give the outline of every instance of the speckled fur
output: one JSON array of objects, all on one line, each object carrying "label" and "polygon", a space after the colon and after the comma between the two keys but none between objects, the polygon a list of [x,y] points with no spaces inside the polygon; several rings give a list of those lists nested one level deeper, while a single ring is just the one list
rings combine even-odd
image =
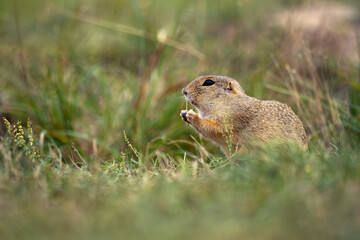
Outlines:
[{"label": "speckled fur", "polygon": [[[227,140],[230,136],[232,145],[237,149],[242,151],[253,147],[259,144],[273,140],[285,140],[300,143],[304,149],[308,149],[308,143],[307,136],[302,123],[296,115],[288,105],[276,101],[268,100],[260,100],[246,95],[244,91],[236,80],[226,76],[208,75],[204,75],[199,77],[187,85],[183,90],[186,99],[197,109],[198,113],[191,110],[182,110],[180,114],[184,121],[190,124],[195,130],[221,147],[221,148],[227,155],[229,153]],[[204,81],[208,79],[213,80],[215,84],[211,86],[203,86]]]}]

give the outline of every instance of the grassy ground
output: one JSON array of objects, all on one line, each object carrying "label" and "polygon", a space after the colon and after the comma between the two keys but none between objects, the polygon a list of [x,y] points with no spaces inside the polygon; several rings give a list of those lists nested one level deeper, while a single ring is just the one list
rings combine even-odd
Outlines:
[{"label": "grassy ground", "polygon": [[[336,55],[326,59],[326,69],[319,70],[308,49],[303,49],[303,59],[294,63],[285,52],[293,47],[286,39],[286,31],[273,25],[273,15],[283,9],[296,6],[304,1],[204,1],[94,1],[27,1],[13,0],[0,2],[0,112],[9,122],[0,119],[0,239],[111,239],[115,238],[138,239],[357,239],[360,234],[360,102],[359,63],[337,61]],[[179,118],[180,110],[187,108],[180,89],[197,76],[210,73],[230,76],[238,80],[249,95],[264,99],[275,99],[289,104],[304,122],[310,141],[310,150],[304,153],[292,148],[285,150],[262,149],[228,159],[211,143],[201,138]],[[300,68],[311,69],[309,74],[295,73]],[[356,9],[360,7],[356,1],[345,1]]]}]

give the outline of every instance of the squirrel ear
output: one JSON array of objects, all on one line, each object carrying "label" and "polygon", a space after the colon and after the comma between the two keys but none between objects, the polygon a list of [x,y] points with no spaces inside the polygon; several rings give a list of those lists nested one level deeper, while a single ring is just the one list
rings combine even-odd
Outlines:
[{"label": "squirrel ear", "polygon": [[228,91],[236,94],[245,93],[243,89],[241,88],[239,84],[234,83],[230,82],[229,83],[228,81],[227,86],[225,89]]},{"label": "squirrel ear", "polygon": [[226,90],[231,91],[233,90],[233,88],[230,81],[229,83],[228,81],[228,84]]},{"label": "squirrel ear", "polygon": [[226,89],[227,90],[230,92],[237,93],[238,91],[236,84],[235,86],[230,82],[228,82]]}]

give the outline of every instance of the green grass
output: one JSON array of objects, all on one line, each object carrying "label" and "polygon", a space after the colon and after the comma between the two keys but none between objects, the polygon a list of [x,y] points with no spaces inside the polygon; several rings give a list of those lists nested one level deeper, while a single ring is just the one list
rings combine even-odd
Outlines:
[{"label": "green grass", "polygon": [[[326,63],[327,69],[317,74],[301,75],[292,71],[300,67],[312,70],[315,66],[311,55],[305,48],[301,54],[305,57],[297,64],[290,66],[290,60],[283,51],[293,46],[283,40],[287,33],[270,23],[272,14],[285,8],[295,6],[303,1],[206,1],[100,1],[11,1],[0,2],[0,115],[10,121],[11,127],[0,120],[0,239],[187,239],[357,239],[360,234],[360,140],[360,104],[359,65],[351,63],[342,64],[330,55]],[[228,159],[210,142],[201,138],[179,118],[179,112],[187,107],[180,89],[197,76],[210,73],[230,76],[238,80],[249,95],[264,99],[275,99],[289,104],[303,121],[310,138],[309,151],[303,152],[294,148],[273,150],[265,148]],[[340,101],[336,96],[342,85],[348,86],[348,101]],[[15,133],[13,127],[20,120],[24,133],[19,135],[19,124]],[[358,9],[358,1],[346,1]],[[26,126],[27,119],[31,119],[32,127]]]}]

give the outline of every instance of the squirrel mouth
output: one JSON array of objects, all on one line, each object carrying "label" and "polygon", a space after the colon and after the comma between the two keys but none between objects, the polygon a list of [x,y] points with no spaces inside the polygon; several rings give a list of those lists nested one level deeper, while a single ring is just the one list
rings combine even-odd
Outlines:
[{"label": "squirrel mouth", "polygon": [[193,106],[197,106],[196,102],[194,101],[190,101]]},{"label": "squirrel mouth", "polygon": [[196,106],[197,105],[195,101],[191,100],[188,96],[185,95],[185,97],[186,101],[190,102],[192,105]]}]

